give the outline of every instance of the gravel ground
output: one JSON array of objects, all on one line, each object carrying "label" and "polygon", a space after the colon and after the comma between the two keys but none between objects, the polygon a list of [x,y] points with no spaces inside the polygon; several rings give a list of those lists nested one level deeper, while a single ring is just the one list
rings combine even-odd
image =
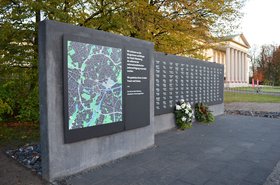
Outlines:
[{"label": "gravel ground", "polygon": [[38,175],[42,175],[41,162],[41,155],[40,146],[37,144],[26,144],[26,145],[13,150],[8,150],[7,149],[6,154],[20,163],[26,167],[37,173]]},{"label": "gravel ground", "polygon": [[225,105],[225,109],[228,110],[239,110],[250,111],[254,111],[275,112],[280,112],[280,103],[263,103],[245,102],[235,102],[233,103],[226,103]]},{"label": "gravel ground", "polygon": [[234,115],[241,115],[257,117],[262,117],[271,118],[280,119],[280,112],[275,112],[259,111],[255,111],[239,110],[225,110],[225,114]]},{"label": "gravel ground", "polygon": [[14,160],[10,158],[5,154],[4,149],[0,149],[0,184],[3,185],[46,185],[49,183],[44,182],[36,173],[29,170]]}]

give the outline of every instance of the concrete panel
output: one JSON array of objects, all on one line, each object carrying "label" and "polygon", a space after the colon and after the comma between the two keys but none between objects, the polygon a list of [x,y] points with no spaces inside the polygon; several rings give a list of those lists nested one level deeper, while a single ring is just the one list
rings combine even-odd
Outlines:
[{"label": "concrete panel", "polygon": [[[62,50],[62,40],[63,34],[76,34],[85,37],[93,37],[98,35],[99,31],[52,21],[45,21],[40,24],[39,38],[40,62],[40,115],[41,146],[42,152],[42,175],[45,180],[52,181],[61,177],[70,175],[108,162],[139,151],[154,145],[154,108],[153,58],[152,56],[150,75],[151,73],[150,86],[151,91],[150,96],[150,125],[137,129],[122,132],[111,135],[85,140],[69,144],[64,144],[63,132],[63,82],[62,63],[63,59]],[[151,43],[108,33],[106,38],[119,42],[124,42],[137,41],[141,44],[152,45]]]},{"label": "concrete panel", "polygon": [[224,114],[224,103],[220,104],[218,104],[209,106],[209,108],[212,112],[214,116],[216,116]]},{"label": "concrete panel", "polygon": [[[156,134],[167,131],[176,127],[175,120],[175,118],[174,113],[167,113],[169,114],[164,114],[156,116],[155,116],[154,120],[154,124],[155,134]],[[214,105],[209,106],[209,108],[212,112],[214,116],[216,116],[224,114],[224,103],[220,104]]]},{"label": "concrete panel", "polygon": [[176,127],[175,120],[175,118],[174,113],[166,113],[168,114],[164,114],[156,116],[155,116],[154,120],[155,119],[154,125],[155,133],[156,134],[166,131],[167,131]]}]

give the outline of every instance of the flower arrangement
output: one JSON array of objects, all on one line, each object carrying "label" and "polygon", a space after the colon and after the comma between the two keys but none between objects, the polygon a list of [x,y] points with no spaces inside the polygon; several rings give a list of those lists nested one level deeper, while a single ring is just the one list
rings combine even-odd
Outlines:
[{"label": "flower arrangement", "polygon": [[195,108],[195,119],[199,122],[207,123],[212,122],[214,122],[215,118],[211,112],[206,104],[200,103],[196,103]]},{"label": "flower arrangement", "polygon": [[192,126],[193,110],[192,112],[191,105],[189,103],[184,101],[185,100],[179,100],[181,101],[177,103],[175,107],[175,111],[176,125],[182,130],[186,129],[187,128],[191,128]]}]

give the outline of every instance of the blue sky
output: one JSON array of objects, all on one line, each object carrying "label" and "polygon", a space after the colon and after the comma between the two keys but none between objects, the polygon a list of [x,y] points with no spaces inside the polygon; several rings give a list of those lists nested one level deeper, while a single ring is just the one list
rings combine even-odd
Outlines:
[{"label": "blue sky", "polygon": [[265,44],[280,44],[280,6],[280,0],[247,0],[246,5],[243,10],[244,14],[245,13],[241,23],[240,32],[243,32],[251,46],[255,45],[259,46]]}]

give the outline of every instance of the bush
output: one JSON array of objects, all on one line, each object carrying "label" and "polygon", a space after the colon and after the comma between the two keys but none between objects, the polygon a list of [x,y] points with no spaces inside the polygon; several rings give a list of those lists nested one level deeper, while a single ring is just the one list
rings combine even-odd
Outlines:
[{"label": "bush", "polygon": [[4,102],[1,98],[0,100],[0,121],[4,121],[3,120],[6,114],[7,115],[12,115],[13,113],[12,109],[7,102]]},{"label": "bush", "polygon": [[38,87],[35,87],[31,93],[30,91],[30,93],[26,99],[21,102],[21,106],[19,111],[19,115],[17,117],[18,120],[26,122],[26,121],[28,122],[32,121],[33,122],[38,122],[39,120],[39,103],[38,98],[39,100],[38,93]]},{"label": "bush", "polygon": [[39,122],[39,106],[38,91],[38,87],[37,83],[34,83],[33,88],[29,79],[21,78],[16,79],[8,79],[5,81],[1,81],[0,90],[0,121],[12,121],[31,122],[29,121],[35,122]]},{"label": "bush", "polygon": [[207,123],[214,122],[215,118],[211,112],[206,104],[201,103],[197,103],[195,106],[195,119],[199,122]]}]

